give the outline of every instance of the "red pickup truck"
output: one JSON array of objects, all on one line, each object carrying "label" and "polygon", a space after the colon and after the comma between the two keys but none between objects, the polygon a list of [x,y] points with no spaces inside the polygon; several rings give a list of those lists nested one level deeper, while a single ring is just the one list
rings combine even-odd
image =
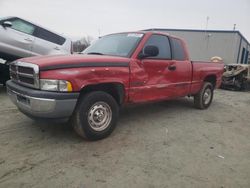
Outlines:
[{"label": "red pickup truck", "polygon": [[74,55],[43,56],[20,59],[10,64],[10,70],[11,80],[7,82],[7,90],[11,99],[23,113],[33,118],[63,118],[70,119],[75,130],[80,136],[93,140],[101,139],[108,136],[114,129],[118,118],[119,108],[123,105],[131,103],[142,103],[147,102],[173,99],[179,97],[190,96],[194,96],[194,105],[200,109],[205,109],[209,107],[212,101],[214,89],[220,87],[224,64],[220,63],[202,62],[194,62],[190,61],[184,41],[176,37],[162,33],[154,32],[130,32],[107,35],[101,38],[80,54]]}]

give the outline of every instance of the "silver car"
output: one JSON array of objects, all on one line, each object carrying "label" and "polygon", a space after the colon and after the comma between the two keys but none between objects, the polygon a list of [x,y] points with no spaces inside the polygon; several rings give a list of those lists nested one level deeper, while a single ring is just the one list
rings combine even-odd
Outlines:
[{"label": "silver car", "polygon": [[72,53],[72,44],[71,40],[65,37],[42,27],[38,25],[17,17],[8,17],[0,19],[0,58],[7,60],[14,60],[19,58],[40,55],[64,54],[68,54]]},{"label": "silver car", "polygon": [[70,39],[42,27],[38,25],[17,17],[9,17],[0,19],[0,60],[3,59],[7,62],[4,64],[0,62],[0,84],[4,84],[9,79],[8,62],[21,58],[25,57],[41,55],[67,54],[73,53],[73,47],[72,42]]}]

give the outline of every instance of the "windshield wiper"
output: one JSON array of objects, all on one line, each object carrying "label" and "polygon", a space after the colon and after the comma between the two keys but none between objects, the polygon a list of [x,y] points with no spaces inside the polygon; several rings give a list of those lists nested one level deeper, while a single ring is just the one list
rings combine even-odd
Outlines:
[{"label": "windshield wiper", "polygon": [[90,55],[104,55],[104,54],[97,52],[90,52],[86,54]]}]

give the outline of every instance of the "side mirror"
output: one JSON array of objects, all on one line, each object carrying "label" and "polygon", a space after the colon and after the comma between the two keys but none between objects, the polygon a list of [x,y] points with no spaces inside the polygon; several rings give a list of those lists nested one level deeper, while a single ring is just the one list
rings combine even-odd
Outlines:
[{"label": "side mirror", "polygon": [[11,27],[12,25],[13,24],[9,21],[6,21],[1,24],[3,27]]},{"label": "side mirror", "polygon": [[150,46],[146,46],[143,50],[141,54],[140,52],[139,58],[142,59],[148,57],[154,57],[158,55],[159,54],[159,50],[157,46],[149,45]]}]

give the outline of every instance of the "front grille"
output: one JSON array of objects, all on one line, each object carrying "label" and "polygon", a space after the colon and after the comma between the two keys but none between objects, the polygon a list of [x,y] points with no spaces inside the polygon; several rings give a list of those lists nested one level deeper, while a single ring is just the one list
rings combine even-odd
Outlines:
[{"label": "front grille", "polygon": [[13,81],[18,83],[22,85],[34,88],[39,88],[39,69],[37,65],[28,63],[22,62],[17,61],[10,64],[10,76]]},{"label": "front grille", "polygon": [[27,67],[23,67],[19,66],[18,69],[19,72],[22,73],[29,74],[33,75],[34,73],[34,72],[33,68]]}]

